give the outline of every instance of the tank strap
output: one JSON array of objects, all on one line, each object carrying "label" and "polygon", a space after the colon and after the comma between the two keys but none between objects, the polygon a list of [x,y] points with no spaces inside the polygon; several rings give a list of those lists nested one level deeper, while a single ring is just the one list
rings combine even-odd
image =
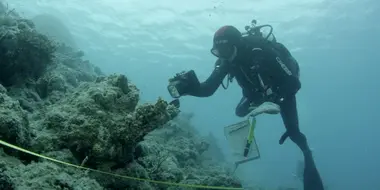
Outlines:
[{"label": "tank strap", "polygon": [[225,86],[223,81],[222,83],[222,87],[225,89],[227,89],[229,85],[229,83],[233,81],[233,76],[229,73],[227,76],[227,82]]}]

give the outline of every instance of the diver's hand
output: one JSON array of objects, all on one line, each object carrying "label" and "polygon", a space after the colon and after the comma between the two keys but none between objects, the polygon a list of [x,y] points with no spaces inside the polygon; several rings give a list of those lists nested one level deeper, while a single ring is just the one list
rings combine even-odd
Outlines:
[{"label": "diver's hand", "polygon": [[183,80],[185,78],[186,72],[187,71],[181,71],[183,72],[176,73],[173,77],[169,79],[169,82],[173,82]]},{"label": "diver's hand", "polygon": [[187,73],[189,72],[181,71],[183,72],[178,73],[173,77],[169,79],[169,83],[167,87],[168,90],[170,94],[173,98],[178,98],[182,96],[186,93],[186,89],[188,88],[189,84],[189,77],[187,77]]},{"label": "diver's hand", "polygon": [[191,70],[187,72],[182,72],[175,75],[173,78],[169,79],[169,81],[168,90],[172,97],[174,98],[178,98],[184,95],[188,94],[189,91],[191,91],[191,89],[195,88],[200,85],[200,84],[194,70]]},{"label": "diver's hand", "polygon": [[170,82],[168,86],[167,87],[168,90],[170,95],[173,97],[171,98],[179,98],[185,94],[188,83],[184,80],[179,80]]}]

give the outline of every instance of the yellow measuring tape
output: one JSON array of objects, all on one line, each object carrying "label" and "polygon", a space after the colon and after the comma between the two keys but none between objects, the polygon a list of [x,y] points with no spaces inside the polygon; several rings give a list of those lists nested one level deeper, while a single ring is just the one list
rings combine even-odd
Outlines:
[{"label": "yellow measuring tape", "polygon": [[254,132],[256,125],[256,119],[257,118],[253,117],[251,122],[249,122],[250,124],[250,126],[247,140],[248,140],[249,143],[252,143],[254,138]]},{"label": "yellow measuring tape", "polygon": [[0,140],[0,144],[19,151],[32,155],[45,159],[58,163],[80,169],[88,170],[104,174],[131,180],[142,181],[158,184],[162,184],[172,186],[176,186],[192,188],[216,189],[231,190],[244,190],[244,188],[223,187],[219,186],[211,186],[187,184],[175,183],[171,182],[159,181],[148,179],[133,177],[120,175],[116,174],[88,168],[58,160],[39,154],[8,143],[4,141]]}]

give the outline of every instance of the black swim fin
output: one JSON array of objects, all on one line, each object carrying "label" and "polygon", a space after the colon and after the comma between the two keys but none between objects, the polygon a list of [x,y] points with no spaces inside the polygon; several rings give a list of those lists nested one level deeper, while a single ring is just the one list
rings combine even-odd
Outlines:
[{"label": "black swim fin", "polygon": [[321,178],[319,173],[317,169],[313,158],[311,152],[310,153],[306,153],[304,156],[305,161],[304,174],[303,176],[304,190],[324,190],[324,186]]}]

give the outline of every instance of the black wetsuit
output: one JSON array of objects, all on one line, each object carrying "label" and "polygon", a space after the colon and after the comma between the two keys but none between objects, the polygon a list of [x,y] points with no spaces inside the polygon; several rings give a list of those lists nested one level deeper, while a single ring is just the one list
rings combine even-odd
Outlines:
[{"label": "black wetsuit", "polygon": [[[236,57],[232,63],[226,61],[221,59],[217,60],[214,71],[204,82],[197,86],[193,86],[186,90],[186,94],[199,97],[207,97],[212,95],[223,82],[223,80],[228,74],[230,78],[234,77],[242,89],[243,96],[236,109],[236,115],[240,117],[246,116],[250,112],[249,108],[251,104],[258,105],[266,101],[270,101],[280,105],[282,118],[287,131],[287,135],[292,139],[299,137],[296,143],[303,151],[307,151],[308,149],[305,137],[300,132],[298,124],[298,117],[296,105],[296,99],[295,95],[301,87],[299,79],[299,69],[298,64],[287,49],[282,44],[275,42],[269,42],[262,38],[249,37],[244,39],[244,42],[238,49]],[[268,88],[272,88],[273,94],[269,96],[264,95]]]},{"label": "black wetsuit", "polygon": [[[215,68],[207,80],[198,85],[187,88],[185,94],[198,97],[207,97],[213,95],[214,93],[223,82],[224,77],[234,78],[242,88],[243,96],[236,109],[236,116],[243,117],[250,113],[249,107],[253,104],[258,105],[266,101],[270,101],[279,105],[281,109],[281,114],[286,131],[279,141],[281,145],[288,136],[303,151],[305,158],[305,174],[304,178],[305,190],[322,190],[323,188],[319,175],[315,167],[314,163],[305,135],[301,133],[299,127],[296,100],[296,93],[301,88],[301,84],[299,80],[299,69],[297,61],[295,60],[285,46],[280,43],[274,42],[270,42],[262,38],[253,36],[244,38],[242,45],[238,47],[237,54],[233,62],[228,62],[219,58],[215,64]],[[268,88],[272,88],[273,94],[268,96],[265,95]]]}]

